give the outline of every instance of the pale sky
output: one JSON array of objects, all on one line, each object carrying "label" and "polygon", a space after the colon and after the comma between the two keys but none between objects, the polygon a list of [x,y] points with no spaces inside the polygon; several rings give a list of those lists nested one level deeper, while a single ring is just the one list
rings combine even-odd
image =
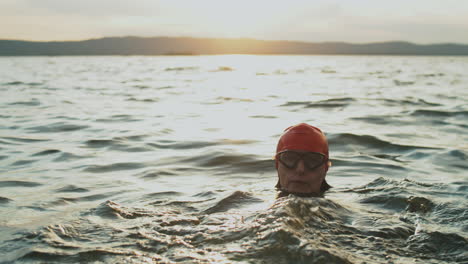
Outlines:
[{"label": "pale sky", "polygon": [[251,38],[267,40],[293,40],[313,42],[338,41],[357,43],[379,42],[400,40],[413,42],[418,44],[441,43],[457,43],[468,44],[468,0],[288,0],[136,0],[0,0],[0,39],[41,40],[80,40],[112,36],[175,36],[229,38]]}]

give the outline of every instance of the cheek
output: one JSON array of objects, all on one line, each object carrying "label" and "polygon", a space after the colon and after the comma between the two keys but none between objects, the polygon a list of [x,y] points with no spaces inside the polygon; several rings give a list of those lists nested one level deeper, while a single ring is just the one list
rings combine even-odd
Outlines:
[{"label": "cheek", "polygon": [[314,185],[319,184],[319,185],[324,181],[326,173],[326,169],[324,168],[319,168],[315,170],[314,171],[308,172],[304,175],[304,180],[310,184]]},{"label": "cheek", "polygon": [[325,179],[326,173],[327,171],[325,166],[318,168],[314,173],[316,178],[321,179],[321,180]]},{"label": "cheek", "polygon": [[278,167],[277,171],[280,182],[282,184],[286,183],[288,180],[288,171],[280,164]]},{"label": "cheek", "polygon": [[319,168],[318,169],[316,172],[316,174],[318,174],[320,178],[324,179],[326,174],[326,170],[327,171],[325,166],[323,166]]}]

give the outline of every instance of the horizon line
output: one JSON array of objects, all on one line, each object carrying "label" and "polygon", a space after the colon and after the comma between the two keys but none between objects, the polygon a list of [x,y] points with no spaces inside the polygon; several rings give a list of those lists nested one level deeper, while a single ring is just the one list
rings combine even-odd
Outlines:
[{"label": "horizon line", "polygon": [[275,42],[285,42],[304,43],[313,44],[338,43],[356,45],[376,44],[387,43],[404,43],[421,46],[440,45],[468,45],[468,43],[450,42],[436,42],[425,44],[418,43],[405,40],[392,40],[369,42],[357,42],[335,41],[320,41],[312,42],[314,41],[291,40],[275,40],[259,39],[247,37],[205,37],[183,36],[144,36],[126,35],[121,36],[112,36],[94,37],[85,39],[75,40],[38,40],[16,39],[6,39],[0,38],[0,41],[11,41],[34,42],[48,43],[53,42],[80,42],[110,38],[138,38],[147,39],[156,38],[189,39],[198,39],[225,40],[248,40],[252,41]]}]

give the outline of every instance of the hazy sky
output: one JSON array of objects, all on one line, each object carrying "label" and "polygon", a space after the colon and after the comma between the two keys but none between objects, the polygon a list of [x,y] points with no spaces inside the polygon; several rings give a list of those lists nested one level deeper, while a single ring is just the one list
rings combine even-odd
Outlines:
[{"label": "hazy sky", "polygon": [[468,44],[468,0],[462,0],[289,0],[184,0],[0,0],[0,39],[47,40],[78,40],[111,36],[189,36],[193,37],[248,38],[271,40],[295,40],[315,42],[332,41],[341,41],[357,43],[403,40],[422,44],[454,42]]}]

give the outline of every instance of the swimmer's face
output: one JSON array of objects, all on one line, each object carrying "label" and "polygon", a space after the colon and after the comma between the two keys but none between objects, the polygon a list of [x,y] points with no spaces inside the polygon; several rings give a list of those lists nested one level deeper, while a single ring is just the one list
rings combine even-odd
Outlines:
[{"label": "swimmer's face", "polygon": [[[328,162],[323,162],[320,166],[310,169],[311,166],[307,166],[307,164],[304,164],[304,159],[299,159],[297,162],[295,167],[288,167],[284,164],[282,162],[278,162],[278,166],[277,170],[281,187],[282,189],[291,193],[315,193],[319,194],[322,183],[325,178],[327,170],[326,163]],[[305,151],[294,151],[300,154],[304,154],[308,152]]]}]

